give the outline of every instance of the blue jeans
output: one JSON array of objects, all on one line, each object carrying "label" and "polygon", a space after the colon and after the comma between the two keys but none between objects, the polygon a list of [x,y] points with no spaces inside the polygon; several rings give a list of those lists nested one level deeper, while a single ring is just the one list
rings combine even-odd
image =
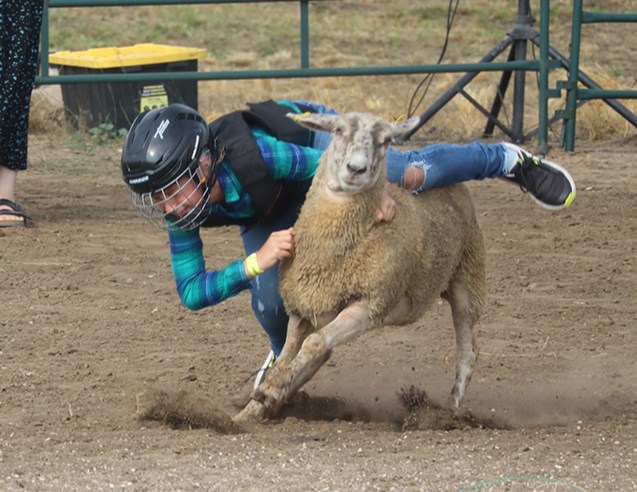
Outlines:
[{"label": "blue jeans", "polygon": [[[425,181],[415,192],[419,192],[432,188],[465,181],[503,176],[505,172],[505,147],[502,143],[492,144],[474,142],[465,145],[437,144],[418,149],[403,152],[390,148],[387,157],[387,176],[389,181],[402,185],[404,173],[407,167],[411,165],[422,167],[425,172]],[[266,332],[270,340],[272,350],[278,356],[285,342],[288,318],[278,288],[278,268],[272,268],[253,279],[251,284],[252,308],[257,319]],[[290,203],[286,213],[271,220],[251,226],[242,226],[241,234],[246,256],[259,250],[272,232],[288,228],[295,224],[305,193],[300,193]],[[324,132],[316,132],[313,147],[324,150],[331,142],[331,134]],[[322,113],[337,114],[334,110],[306,101],[298,101]]]},{"label": "blue jeans", "polygon": [[[421,192],[428,189],[466,181],[500,177],[505,174],[505,156],[506,148],[502,143],[490,144],[485,144],[481,142],[474,142],[464,145],[456,145],[443,143],[412,150],[402,152],[390,147],[387,156],[387,180],[402,186],[406,168],[411,165],[423,168],[425,175],[424,183],[414,192]],[[313,147],[325,150],[331,141],[331,134],[324,132],[316,132]],[[337,112],[322,105],[306,101],[297,101],[321,113],[326,114],[337,114]]]},{"label": "blue jeans", "polygon": [[[278,356],[285,342],[286,337],[288,317],[283,306],[283,302],[278,288],[279,278],[279,267],[274,267],[255,277],[251,282],[250,289],[252,298],[251,302],[253,311],[257,319],[269,337],[272,351]],[[264,221],[254,225],[241,227],[241,236],[246,256],[258,251],[266,241],[272,232],[286,229],[292,226],[296,222],[300,208],[304,200],[306,189],[299,185],[299,192],[288,199],[289,205],[284,214],[280,214],[270,220]]]}]

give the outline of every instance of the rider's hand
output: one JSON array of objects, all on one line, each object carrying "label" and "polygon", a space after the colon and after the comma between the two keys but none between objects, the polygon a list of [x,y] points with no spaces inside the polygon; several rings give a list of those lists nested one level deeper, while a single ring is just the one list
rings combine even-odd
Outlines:
[{"label": "rider's hand", "polygon": [[280,259],[291,257],[294,251],[294,227],[288,229],[274,232],[273,231],[265,243],[257,253],[257,261],[259,266],[262,271],[266,271],[276,265]]},{"label": "rider's hand", "polygon": [[396,203],[392,197],[384,190],[380,198],[379,204],[375,212],[375,218],[377,222],[388,221],[386,222],[392,221],[394,217],[396,212]]}]

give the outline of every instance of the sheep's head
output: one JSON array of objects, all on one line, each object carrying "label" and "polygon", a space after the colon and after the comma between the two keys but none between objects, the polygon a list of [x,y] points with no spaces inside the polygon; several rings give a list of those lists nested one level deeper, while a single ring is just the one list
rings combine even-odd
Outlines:
[{"label": "sheep's head", "polygon": [[371,188],[381,178],[386,177],[386,155],[389,145],[415,127],[420,120],[417,116],[401,122],[391,123],[378,116],[367,113],[347,113],[340,115],[306,113],[302,115],[288,114],[298,123],[313,130],[331,132],[333,139],[325,153],[324,160],[326,183],[331,192],[344,195],[353,195]]}]

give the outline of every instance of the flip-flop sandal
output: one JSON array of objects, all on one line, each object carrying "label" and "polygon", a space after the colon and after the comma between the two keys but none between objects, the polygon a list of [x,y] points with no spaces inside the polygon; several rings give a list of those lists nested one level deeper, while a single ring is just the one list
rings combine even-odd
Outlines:
[{"label": "flip-flop sandal", "polygon": [[24,220],[0,220],[0,227],[27,226],[30,220],[30,218],[25,212],[21,206],[17,203],[7,199],[0,199],[0,206],[6,206],[10,209],[0,208],[0,216],[11,216],[20,217]]}]

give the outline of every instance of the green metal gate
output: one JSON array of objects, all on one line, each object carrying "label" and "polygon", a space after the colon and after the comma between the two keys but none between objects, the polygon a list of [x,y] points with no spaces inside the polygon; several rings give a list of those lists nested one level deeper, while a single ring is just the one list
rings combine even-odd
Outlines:
[{"label": "green metal gate", "polygon": [[[574,0],[571,41],[570,61],[564,61],[563,65],[568,69],[568,81],[560,86],[567,91],[566,106],[564,111],[559,112],[557,116],[562,118],[564,122],[564,138],[563,145],[567,151],[574,151],[576,112],[579,102],[594,99],[602,99],[612,108],[637,128],[637,116],[615,99],[637,99],[637,90],[605,90],[579,69],[581,33],[582,25],[589,23],[612,22],[637,22],[637,13],[624,13],[591,12],[583,10],[583,0]],[[580,88],[578,82],[584,84],[587,88]]]},{"label": "green metal gate", "polygon": [[[606,91],[579,70],[579,50],[582,24],[590,22],[637,22],[637,14],[608,14],[583,12],[582,0],[574,0],[571,60],[555,51],[549,44],[549,0],[540,0],[540,31],[529,30],[531,19],[527,25],[514,27],[507,36],[515,36],[522,26],[525,33],[522,40],[505,38],[500,46],[496,46],[491,57],[486,57],[477,63],[319,68],[311,67],[309,52],[310,43],[309,22],[309,0],[52,0],[45,0],[41,41],[41,73],[36,79],[37,84],[78,84],[134,81],[217,80],[296,78],[338,76],[349,77],[354,76],[447,73],[465,73],[463,79],[469,81],[480,72],[489,71],[507,74],[515,73],[518,96],[523,100],[524,86],[517,83],[518,77],[528,71],[538,71],[539,82],[538,127],[539,148],[541,153],[547,153],[548,126],[559,119],[563,119],[565,131],[564,144],[567,150],[574,150],[576,110],[579,102],[596,98],[604,100],[637,127],[637,117],[614,99],[619,98],[637,98],[637,91]],[[151,72],[124,74],[102,74],[50,75],[48,58],[49,46],[49,9],[63,7],[94,7],[160,5],[250,3],[263,3],[268,2],[298,2],[300,10],[300,22],[299,31],[300,53],[299,67],[294,69],[173,72]],[[491,124],[499,127],[513,140],[523,141],[526,137],[522,132],[522,108],[514,108],[514,127],[508,130],[497,118],[497,112],[484,110],[460,88],[448,96],[447,100],[458,93],[469,99],[489,120]],[[548,114],[548,99],[561,97],[561,90],[567,90],[567,107],[550,120]],[[568,82],[558,82],[557,88],[549,89],[549,69],[564,67],[569,73]],[[515,52],[522,54],[503,62],[493,60],[507,45],[518,42]],[[526,49],[520,49],[520,43],[533,42],[540,47],[540,57],[536,60],[525,59]],[[422,123],[443,106],[443,102],[421,116]],[[529,0],[519,0],[519,9],[528,8]],[[583,82],[589,89],[583,89],[578,87],[578,80]]]}]

